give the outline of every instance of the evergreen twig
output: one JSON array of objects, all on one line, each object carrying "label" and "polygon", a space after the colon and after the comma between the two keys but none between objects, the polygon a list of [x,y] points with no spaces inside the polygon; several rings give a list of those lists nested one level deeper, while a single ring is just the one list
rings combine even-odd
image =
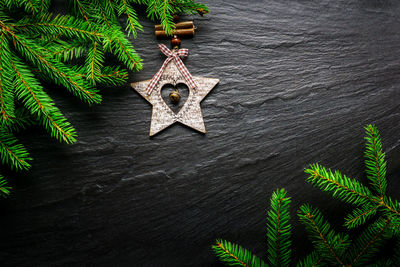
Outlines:
[{"label": "evergreen twig", "polygon": [[289,208],[291,202],[289,197],[287,197],[287,193],[284,189],[280,189],[275,191],[272,195],[271,200],[271,207],[268,212],[267,235],[268,245],[267,249],[269,262],[273,266],[289,266],[290,262],[291,250],[290,248],[291,244],[290,235],[291,237],[291,230]]},{"label": "evergreen twig", "polygon": [[268,265],[259,258],[247,250],[240,246],[224,240],[217,240],[215,245],[212,247],[216,254],[219,259],[226,264],[230,266],[255,267],[267,267]]},{"label": "evergreen twig", "polygon": [[7,185],[7,181],[5,179],[1,174],[0,176],[0,195],[1,197],[5,197],[10,194],[11,187]]}]

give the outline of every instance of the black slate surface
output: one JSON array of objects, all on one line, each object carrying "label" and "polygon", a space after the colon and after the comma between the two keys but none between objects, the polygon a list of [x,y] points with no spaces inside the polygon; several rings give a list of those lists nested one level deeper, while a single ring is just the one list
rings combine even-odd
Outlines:
[{"label": "black slate surface", "polygon": [[[70,96],[64,89],[49,86],[49,91],[79,133],[79,142],[70,146],[58,144],[38,128],[20,135],[35,159],[30,172],[13,175],[14,194],[7,201],[2,201],[0,258],[2,266],[220,266],[209,247],[218,236],[239,243],[260,255],[265,256],[265,212],[271,192],[279,187],[285,187],[293,199],[293,213],[295,258],[304,257],[311,249],[302,226],[297,223],[296,210],[304,201],[318,206],[339,230],[346,207],[305,183],[304,169],[308,163],[319,162],[365,181],[363,170],[363,125],[375,122],[381,131],[388,159],[389,193],[399,200],[400,179],[400,62],[400,2],[393,0],[339,0],[233,1],[204,1],[210,5],[211,15],[195,19],[199,29],[195,38],[182,42],[191,52],[185,64],[193,74],[220,78],[221,82],[202,103],[207,134],[203,135],[177,124],[153,138],[148,137],[151,112],[151,106],[127,85],[103,90],[104,104],[89,108]],[[131,75],[131,81],[150,79],[165,59],[156,48],[157,41],[152,30],[153,24],[143,17],[144,32],[133,42],[144,60],[144,71]]]}]

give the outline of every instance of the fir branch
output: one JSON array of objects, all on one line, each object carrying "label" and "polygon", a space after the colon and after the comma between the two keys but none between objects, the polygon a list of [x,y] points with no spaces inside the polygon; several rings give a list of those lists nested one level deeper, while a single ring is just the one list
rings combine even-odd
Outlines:
[{"label": "fir branch", "polygon": [[298,215],[300,220],[305,226],[310,238],[313,243],[315,248],[321,255],[325,255],[326,259],[323,260],[328,260],[332,263],[337,263],[342,266],[344,265],[343,261],[341,257],[350,243],[350,241],[347,235],[343,235],[337,234],[332,230],[328,222],[324,221],[324,219],[318,209],[313,209],[308,205],[302,205],[299,210]]},{"label": "fir branch", "polygon": [[349,178],[344,175],[342,176],[339,171],[332,172],[329,168],[328,171],[326,168],[318,164],[313,164],[304,172],[310,175],[306,180],[315,186],[326,192],[330,192],[332,196],[340,200],[347,202],[351,204],[358,205],[366,204],[369,202],[372,195],[369,189],[357,181]]},{"label": "fir branch", "polygon": [[24,6],[26,11],[30,13],[34,13],[33,14],[37,12],[38,11],[38,7],[33,4],[33,1],[35,0],[17,0],[17,2],[21,2],[22,4],[22,6]]},{"label": "fir branch", "polygon": [[345,221],[345,225],[349,228],[355,228],[363,224],[370,218],[375,215],[379,206],[375,205],[370,205],[366,204],[366,205],[359,208],[354,209],[351,213],[346,216]]},{"label": "fir branch", "polygon": [[381,218],[374,223],[365,229],[360,235],[354,242],[349,249],[349,254],[352,260],[352,265],[366,266],[364,265],[379,252],[379,248],[383,245],[383,241],[389,237],[387,233],[390,228],[390,219],[385,220]]},{"label": "fir branch", "polygon": [[98,78],[98,82],[101,84],[105,84],[112,85],[117,86],[115,85],[120,85],[124,84],[127,80],[129,75],[128,76],[128,72],[124,69],[120,69],[117,65],[117,67],[113,67],[107,66],[103,68],[101,72],[102,72]]},{"label": "fir branch", "polygon": [[392,217],[387,217],[391,219],[391,230],[394,236],[400,237],[400,217],[398,216],[390,216]]},{"label": "fir branch", "polygon": [[173,30],[175,29],[175,25],[173,21],[173,17],[174,9],[171,1],[169,0],[156,0],[152,1],[149,1],[147,10],[148,16],[150,18],[153,20],[159,19],[162,26],[167,35],[172,35]]},{"label": "fir branch", "polygon": [[162,4],[158,7],[157,13],[158,12],[161,24],[163,27],[167,35],[172,35],[172,31],[175,29],[175,25],[173,23],[173,18],[172,14],[173,12],[173,8],[170,4],[169,0],[161,0]]},{"label": "fir branch", "polygon": [[[120,69],[119,65],[116,67],[106,66],[101,69],[101,73],[98,77],[98,83],[104,85],[121,85],[125,83],[128,77],[128,72],[124,69]],[[79,77],[86,78],[87,74],[82,71],[83,67],[72,66],[71,68],[75,70],[76,70],[78,78]]]},{"label": "fir branch", "polygon": [[322,259],[315,250],[313,252],[309,254],[306,258],[298,262],[296,266],[299,267],[316,267],[320,266]]},{"label": "fir branch", "polygon": [[38,0],[40,3],[39,12],[37,13],[41,14],[46,13],[49,11],[50,3],[51,0]]},{"label": "fir branch", "polygon": [[193,15],[198,14],[202,16],[205,14],[209,13],[209,9],[206,5],[199,3],[197,3],[191,0],[175,0],[174,3],[174,7],[175,13],[184,13]]},{"label": "fir branch", "polygon": [[119,25],[113,25],[109,28],[97,28],[84,21],[80,21],[70,16],[56,16],[53,20],[52,16],[43,16],[38,22],[34,23],[25,21],[15,25],[15,27],[31,31],[37,34],[43,33],[44,34],[65,36],[69,38],[77,38],[77,41],[91,39],[98,42],[102,41],[105,50],[113,52],[118,58],[121,61],[131,70],[140,70],[142,66],[140,57],[137,54],[132,45],[125,37],[121,31]]},{"label": "fir branch", "polygon": [[217,240],[216,245],[212,246],[213,249],[219,259],[226,264],[230,266],[255,267],[265,267],[269,266],[259,258],[247,250],[240,246],[224,240]]},{"label": "fir branch", "polygon": [[379,206],[380,204],[380,210],[388,217],[394,216],[398,218],[400,218],[400,204],[397,200],[393,200],[389,197],[385,196],[382,198],[378,198],[380,199],[375,198],[374,200]]},{"label": "fir branch", "polygon": [[8,186],[7,182],[3,176],[1,174],[0,176],[0,195],[1,197],[5,197],[10,194],[10,190],[13,189],[9,186]]},{"label": "fir branch", "polygon": [[118,30],[118,26],[112,26],[111,31],[115,33],[115,36],[107,36],[107,38],[103,39],[103,46],[106,51],[111,51],[121,61],[127,66],[129,70],[141,70],[142,66],[141,59],[137,54],[132,45]]},{"label": "fir branch", "polygon": [[18,140],[14,137],[12,133],[8,132],[5,128],[0,128],[0,156],[2,164],[6,164],[10,166],[11,169],[22,170],[22,169],[26,170],[30,167],[29,160],[31,160],[27,151],[23,145],[18,143]]},{"label": "fir branch", "polygon": [[283,189],[275,191],[272,195],[271,200],[271,207],[268,213],[267,233],[268,245],[268,257],[269,261],[272,266],[289,266],[290,262],[291,248],[290,250],[291,242],[290,238],[291,234],[290,232],[291,230],[289,208],[290,202],[290,198],[286,196],[286,191]]},{"label": "fir branch", "polygon": [[72,42],[61,42],[59,41],[54,43],[50,43],[45,47],[51,51],[52,51],[54,59],[61,61],[66,62],[83,57],[85,54],[87,49],[82,43],[78,42],[70,41]]},{"label": "fir branch", "polygon": [[92,46],[90,46],[86,57],[85,63],[85,67],[87,75],[86,74],[86,79],[90,80],[94,85],[96,81],[98,81],[98,78],[101,74],[101,67],[103,66],[104,58],[104,54],[102,50],[102,47],[95,41],[94,41]]},{"label": "fir branch", "polygon": [[142,25],[138,22],[138,18],[136,13],[134,9],[130,6],[127,0],[120,0],[118,1],[117,10],[118,16],[120,16],[124,13],[127,17],[127,23],[126,21],[127,26],[125,30],[128,32],[128,37],[130,33],[131,34],[135,37],[137,36],[137,30],[141,30],[143,29]]},{"label": "fir branch", "polygon": [[123,61],[128,68],[128,69],[133,70],[141,70],[142,66],[140,57],[137,56],[136,52],[131,44],[125,40],[124,39],[120,40],[117,39],[112,42],[113,50],[114,52],[117,56],[119,60]]},{"label": "fir branch", "polygon": [[101,96],[97,94],[98,91],[82,79],[76,78],[74,71],[62,63],[49,58],[42,55],[40,47],[33,41],[21,35],[17,36],[12,33],[10,33],[17,49],[24,57],[57,84],[62,85],[68,89],[72,93],[77,96],[82,100],[90,104],[93,103],[101,103]]},{"label": "fir branch", "polygon": [[93,40],[100,41],[104,36],[100,28],[95,27],[86,21],[78,19],[72,16],[66,15],[58,15],[53,17],[52,13],[38,17],[35,22],[30,19],[25,18],[12,26],[22,32],[28,32],[31,34],[43,34],[51,36],[57,35],[58,36],[65,36],[65,37],[82,41]]},{"label": "fir branch", "polygon": [[12,72],[12,68],[10,64],[11,50],[10,52],[9,44],[3,31],[0,36],[0,126],[3,126],[12,124],[12,120],[15,116],[14,111],[15,107],[14,106],[14,98],[11,78],[13,76]]},{"label": "fir branch", "polygon": [[90,1],[80,0],[70,0],[69,3],[72,8],[72,9],[75,14],[79,14],[82,18],[90,24],[89,17],[91,17],[91,13],[93,12],[89,12],[89,10],[93,10],[93,5],[90,5]]},{"label": "fir branch", "polygon": [[365,128],[366,132],[366,136],[365,138],[366,142],[365,155],[365,161],[367,177],[370,181],[372,187],[381,197],[385,194],[387,186],[386,175],[386,165],[385,154],[382,150],[382,144],[379,132],[375,125],[367,125]]},{"label": "fir branch", "polygon": [[[61,40],[57,35],[52,38],[38,38],[37,44],[45,50],[45,54],[54,59],[58,61],[67,62],[83,57],[86,53],[87,48],[87,44],[80,41],[74,40]],[[46,35],[43,36],[46,37]]]},{"label": "fir branch", "polygon": [[98,11],[100,14],[99,18],[97,22],[108,26],[108,28],[111,28],[111,25],[115,25],[119,24],[119,23],[116,16],[114,6],[116,5],[111,1],[113,0],[93,0],[92,2],[97,8],[98,6]]},{"label": "fir branch", "polygon": [[3,3],[4,3],[6,8],[10,9],[14,8],[18,8],[22,7],[28,13],[35,13],[38,11],[38,7],[35,5],[34,4],[34,0],[4,0]]},{"label": "fir branch", "polygon": [[22,130],[24,130],[30,126],[35,125],[36,121],[27,111],[24,107],[19,107],[15,109],[15,118],[12,119],[13,123],[4,127],[7,131],[15,133],[19,132]]},{"label": "fir branch", "polygon": [[14,56],[12,59],[12,65],[15,72],[15,83],[16,94],[19,100],[23,102],[25,107],[33,114],[37,117],[39,122],[47,129],[51,136],[56,137],[59,141],[63,141],[67,143],[72,143],[76,141],[76,134],[74,129],[66,119],[56,107],[50,97],[44,92],[42,87],[38,81],[27,67],[25,67],[22,61],[18,57]]}]

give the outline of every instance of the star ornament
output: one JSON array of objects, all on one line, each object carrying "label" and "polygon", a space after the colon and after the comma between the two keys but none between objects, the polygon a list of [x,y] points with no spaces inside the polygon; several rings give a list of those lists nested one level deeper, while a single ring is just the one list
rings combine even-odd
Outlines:
[{"label": "star ornament", "polygon": [[131,86],[144,98],[153,106],[150,130],[150,137],[165,129],[176,122],[180,123],[203,133],[206,133],[205,126],[201,109],[200,103],[205,97],[218,83],[219,79],[196,76],[192,77],[197,86],[194,90],[189,85],[189,94],[186,101],[178,112],[174,113],[165,102],[161,95],[161,90],[165,84],[170,84],[174,86],[181,83],[188,85],[184,75],[179,70],[174,60],[170,60],[167,64],[159,80],[149,95],[146,90],[151,80],[147,80],[138,82],[131,83]]}]

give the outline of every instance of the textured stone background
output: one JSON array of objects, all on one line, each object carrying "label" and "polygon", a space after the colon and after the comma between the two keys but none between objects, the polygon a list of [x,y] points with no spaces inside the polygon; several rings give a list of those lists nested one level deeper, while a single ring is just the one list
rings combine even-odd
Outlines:
[{"label": "textured stone background", "polygon": [[[302,227],[294,214],[301,203],[308,202],[320,208],[339,229],[346,206],[306,184],[303,170],[309,163],[318,162],[363,180],[363,125],[375,122],[381,131],[389,161],[389,191],[395,198],[400,199],[400,113],[400,2],[396,0],[316,0],[266,1],[233,0],[229,1],[203,1],[210,5],[211,15],[196,19],[198,33],[194,39],[184,41],[184,47],[190,48],[190,56],[186,63],[192,74],[221,78],[221,82],[202,104],[208,134],[203,135],[177,124],[153,138],[148,137],[151,112],[151,106],[128,86],[103,89],[104,104],[89,109],[71,96],[64,89],[49,87],[52,96],[79,132],[79,142],[70,146],[62,145],[52,140],[39,128],[26,132],[21,136],[35,160],[31,172],[14,175],[12,182],[16,189],[10,199],[0,202],[2,213],[0,221],[1,234],[0,257],[3,266],[220,266],[209,247],[218,236],[239,243],[261,256],[265,255],[265,212],[271,192],[278,187],[285,187],[293,198],[295,257],[302,257],[311,250]],[[151,22],[143,18],[144,31],[134,43],[145,62],[143,72],[131,74],[131,82],[151,78],[165,59],[157,50]]]}]

